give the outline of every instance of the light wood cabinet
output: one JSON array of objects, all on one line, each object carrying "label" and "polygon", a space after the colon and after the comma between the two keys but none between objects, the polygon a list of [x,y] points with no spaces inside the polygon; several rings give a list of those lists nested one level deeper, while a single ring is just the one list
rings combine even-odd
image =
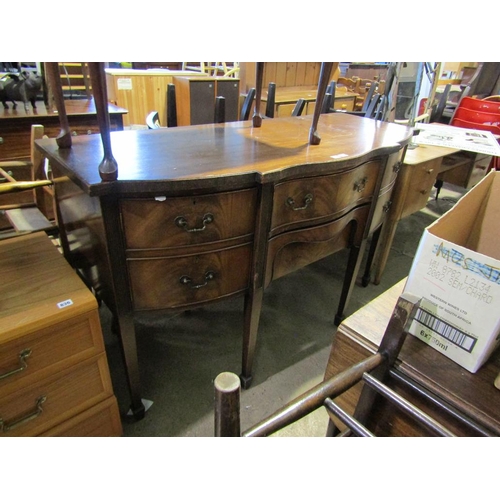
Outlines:
[{"label": "light wood cabinet", "polygon": [[128,114],[124,116],[124,126],[128,127],[134,125],[146,125],[146,117],[152,111],[158,111],[161,125],[166,125],[167,121],[166,107],[167,103],[167,90],[168,84],[173,83],[174,76],[199,76],[199,72],[185,71],[173,71],[160,69],[140,70],[118,69],[106,69],[106,82],[108,98],[110,102],[128,110]]},{"label": "light wood cabinet", "polygon": [[[0,243],[0,295],[2,299],[2,309],[0,313],[0,436],[77,435],[119,436],[122,432],[120,418],[111,383],[100,323],[96,300],[44,233],[13,238]],[[96,426],[94,420],[101,422]]]}]

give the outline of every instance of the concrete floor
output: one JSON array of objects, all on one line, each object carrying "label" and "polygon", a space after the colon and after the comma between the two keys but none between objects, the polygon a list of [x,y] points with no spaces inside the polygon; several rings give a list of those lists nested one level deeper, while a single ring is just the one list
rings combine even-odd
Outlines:
[{"label": "concrete floor", "polygon": [[[144,419],[135,423],[123,416],[124,436],[209,437],[214,436],[213,381],[218,374],[225,371],[240,373],[243,314],[243,298],[239,298],[183,313],[143,315],[137,318],[138,350],[143,398],[153,402]],[[336,328],[333,322],[348,253],[340,252],[274,282],[265,291],[257,345],[252,386],[241,393],[241,428],[246,429],[322,380]],[[464,192],[446,184],[436,202],[432,192],[426,209],[405,219],[399,223],[387,266],[380,285],[355,286],[346,315],[351,314],[403,278],[408,274],[423,229],[448,209]],[[129,402],[118,340],[110,331],[110,312],[102,305],[100,311],[112,381],[122,415],[127,413]],[[325,410],[321,408],[309,416],[279,432],[274,436],[324,436],[328,420]]]}]

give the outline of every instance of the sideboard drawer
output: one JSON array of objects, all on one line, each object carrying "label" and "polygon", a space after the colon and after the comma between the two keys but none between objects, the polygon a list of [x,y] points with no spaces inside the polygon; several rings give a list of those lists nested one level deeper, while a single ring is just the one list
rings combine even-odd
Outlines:
[{"label": "sideboard drawer", "polygon": [[330,218],[337,217],[348,211],[364,200],[368,201],[374,192],[381,163],[377,159],[366,163],[352,170],[343,173],[309,178],[290,181],[279,184],[275,187],[271,231],[272,236],[289,228],[294,224],[301,222],[318,223],[326,222]]},{"label": "sideboard drawer", "polygon": [[31,436],[39,434],[67,420],[107,398],[113,394],[105,354],[99,355],[49,377],[41,379],[18,391],[13,392],[0,399],[0,436]]},{"label": "sideboard drawer", "polygon": [[310,228],[306,228],[287,232],[269,240],[265,281],[266,286],[272,281],[291,272],[310,264],[347,247],[352,244],[359,245],[362,239],[369,211],[369,205],[363,205],[354,209],[344,216],[332,222]]},{"label": "sideboard drawer", "polygon": [[175,257],[162,257],[146,259],[128,259],[128,268],[131,285],[134,306],[136,310],[158,309],[174,307],[181,307],[209,301],[241,292],[247,289],[249,285],[250,264],[252,259],[252,243],[212,252]]},{"label": "sideboard drawer", "polygon": [[[0,344],[0,397],[21,387],[34,382],[41,378],[57,372],[77,362],[102,352],[104,348],[97,309],[91,312],[72,318],[68,320],[20,337],[15,338],[11,341]],[[24,365],[25,369],[20,370]]]},{"label": "sideboard drawer", "polygon": [[254,233],[257,189],[249,189],[240,191],[199,196],[179,197],[160,197],[148,199],[126,199],[121,202],[121,210],[127,249],[162,248],[184,246],[229,239]]},{"label": "sideboard drawer", "polygon": [[404,154],[404,148],[400,150],[400,151],[389,156],[387,160],[387,164],[382,181],[381,186],[382,191],[386,187],[390,185],[395,181],[398,174],[402,167],[402,161]]}]

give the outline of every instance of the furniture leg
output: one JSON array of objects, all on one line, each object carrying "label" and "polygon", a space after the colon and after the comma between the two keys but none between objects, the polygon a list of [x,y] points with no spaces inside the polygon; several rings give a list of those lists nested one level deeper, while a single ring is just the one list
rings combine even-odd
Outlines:
[{"label": "furniture leg", "polygon": [[317,145],[322,141],[317,132],[317,128],[320,114],[321,114],[323,102],[325,96],[333,66],[333,62],[323,62],[321,66],[316,102],[316,103],[309,135],[309,144],[313,145]]},{"label": "furniture leg", "polygon": [[242,364],[242,372],[240,376],[243,389],[248,389],[252,382],[252,370],[255,353],[256,342],[263,298],[263,289],[262,287],[254,291],[250,291],[245,297],[244,314],[244,332],[243,341]]},{"label": "furniture leg", "polygon": [[263,82],[264,62],[256,62],[256,85],[255,104],[253,118],[252,117],[254,127],[260,127],[262,124],[262,116],[260,112],[262,91]]},{"label": "furniture leg", "polygon": [[364,239],[359,246],[353,245],[350,250],[349,257],[342,290],[337,313],[335,316],[334,324],[338,327],[344,318],[344,310],[348,303],[358,274],[362,258],[366,244],[366,239]]},{"label": "furniture leg", "polygon": [[104,152],[104,157],[99,167],[99,175],[103,181],[115,181],[118,177],[118,170],[117,163],[112,154],[110,132],[110,122],[108,110],[108,104],[106,86],[106,80],[104,68],[104,63],[99,62],[88,63],[89,67],[96,109],[97,119],[101,135]]},{"label": "furniture leg", "polygon": [[371,280],[371,269],[374,258],[378,245],[379,240],[383,225],[382,225],[373,233],[366,264],[364,274],[362,278],[362,287],[367,287]]},{"label": "furniture leg", "polygon": [[144,418],[145,410],[140,394],[141,390],[134,321],[132,301],[130,295],[130,285],[127,273],[122,272],[126,267],[126,260],[122,235],[120,231],[120,217],[116,199],[105,197],[101,197],[101,205],[104,228],[109,242],[108,255],[113,296],[110,300],[114,304],[108,304],[117,321],[122,347],[122,351],[131,401],[130,407],[135,421]]},{"label": "furniture leg", "polygon": [[118,313],[117,317],[123,357],[125,363],[127,380],[131,401],[130,407],[134,420],[140,420],[144,418],[145,414],[145,408],[140,395],[140,379],[137,352],[135,329],[132,312],[126,314],[122,313]]},{"label": "furniture leg", "polygon": [[56,140],[57,144],[59,148],[71,148],[72,143],[70,127],[65,107],[63,94],[60,80],[59,67],[57,62],[45,62],[45,70],[49,85],[49,91],[52,95],[58,112],[61,131]]},{"label": "furniture leg", "polygon": [[375,274],[373,282],[376,286],[380,283],[381,277],[385,269],[397,227],[398,221],[396,220],[387,219],[382,226],[381,239],[381,243],[375,263]]}]

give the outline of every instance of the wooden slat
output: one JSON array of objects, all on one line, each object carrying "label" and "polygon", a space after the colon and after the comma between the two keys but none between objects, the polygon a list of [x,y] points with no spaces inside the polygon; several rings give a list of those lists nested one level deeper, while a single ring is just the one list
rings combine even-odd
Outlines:
[{"label": "wooden slat", "polygon": [[18,232],[24,232],[43,231],[55,227],[51,223],[42,213],[38,208],[34,207],[24,208],[8,210],[4,213],[12,225]]}]

